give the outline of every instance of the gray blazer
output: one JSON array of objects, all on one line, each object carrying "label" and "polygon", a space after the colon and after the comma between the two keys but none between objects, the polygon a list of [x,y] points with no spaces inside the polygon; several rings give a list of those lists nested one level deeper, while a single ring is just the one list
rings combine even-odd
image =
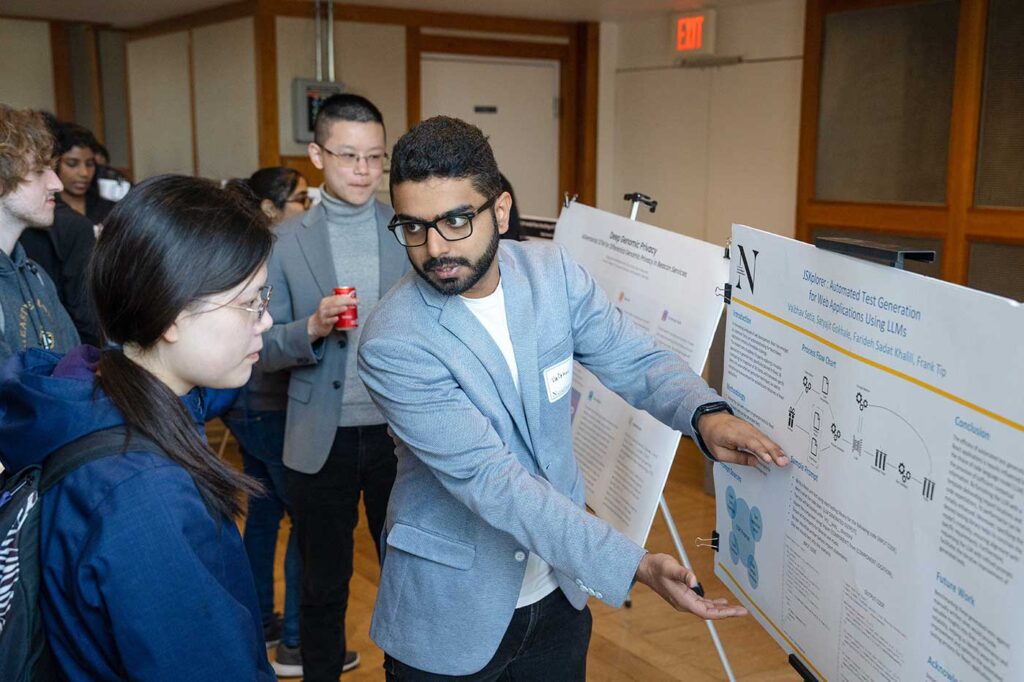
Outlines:
[{"label": "gray blazer", "polygon": [[570,415],[571,359],[577,360],[625,400],[688,435],[698,406],[721,400],[680,357],[661,348],[616,309],[587,273],[554,244],[501,242],[498,252],[507,317],[521,388],[520,397],[499,347],[459,298],[442,296],[412,271],[383,298],[364,325],[359,348],[359,373],[398,438],[398,469],[385,524],[385,555],[370,636],[387,652],[407,664],[439,674],[464,675],[479,671],[496,651],[515,609],[529,552],[535,552],[554,568],[561,588],[575,608],[582,608],[590,594],[614,606],[623,603],[645,550],[584,509],[585,483],[573,455]]},{"label": "gray blazer", "polygon": [[[269,309],[275,323],[264,335],[261,362],[265,371],[290,370],[283,462],[289,468],[304,473],[317,473],[326,461],[338,427],[347,354],[356,350],[348,348],[346,332],[337,330],[312,345],[308,340],[307,321],[324,297],[332,294],[334,287],[344,284],[344,274],[335,273],[324,208],[318,204],[302,216],[282,224],[276,229],[277,238],[268,266],[268,283],[274,287]],[[390,207],[377,201],[376,214],[378,227],[380,263],[380,291],[382,295],[410,268],[406,250],[385,229],[394,212]],[[361,322],[369,311],[360,310]]]}]

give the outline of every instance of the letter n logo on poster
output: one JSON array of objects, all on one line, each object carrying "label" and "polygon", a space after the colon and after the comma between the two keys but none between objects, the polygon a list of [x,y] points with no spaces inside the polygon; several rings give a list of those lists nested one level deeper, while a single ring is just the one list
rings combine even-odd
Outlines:
[{"label": "letter n logo on poster", "polygon": [[759,251],[755,250],[751,250],[752,256],[748,261],[747,253],[742,245],[737,245],[740,256],[740,262],[737,267],[738,277],[736,285],[736,289],[743,290],[742,285],[745,277],[748,284],[749,289],[752,295],[754,292],[754,285],[756,262]]}]

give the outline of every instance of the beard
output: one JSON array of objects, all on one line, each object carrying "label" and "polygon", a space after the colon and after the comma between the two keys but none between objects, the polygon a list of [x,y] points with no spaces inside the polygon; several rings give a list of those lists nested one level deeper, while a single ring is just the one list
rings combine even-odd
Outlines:
[{"label": "beard", "polygon": [[7,210],[12,217],[29,228],[48,229],[52,227],[55,217],[55,206],[46,205],[40,206],[27,206],[25,201],[24,203],[7,207]]},{"label": "beard", "polygon": [[[461,257],[452,257],[430,258],[420,266],[413,262],[412,264],[418,275],[440,293],[447,296],[461,295],[476,285],[489,269],[497,253],[500,237],[496,228],[488,247],[480,257],[473,262]],[[430,274],[438,269],[450,268],[454,266],[464,266],[470,268],[470,273],[462,278],[438,279]]]}]

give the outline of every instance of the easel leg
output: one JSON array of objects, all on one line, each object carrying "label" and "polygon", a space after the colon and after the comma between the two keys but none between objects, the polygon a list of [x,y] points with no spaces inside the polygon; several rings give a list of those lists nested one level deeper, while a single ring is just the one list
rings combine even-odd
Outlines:
[{"label": "easel leg", "polygon": [[[674,542],[681,561],[684,566],[690,567],[691,565],[664,496],[662,495],[659,501],[660,508]],[[720,659],[729,682],[735,682],[735,678],[716,629],[712,621],[706,620],[705,622]],[[656,210],[657,202],[646,195],[639,193],[625,194],[624,199],[631,202],[630,219],[636,221],[641,203],[645,205],[652,213]],[[625,604],[627,608],[631,607],[631,600],[627,597]]]},{"label": "easel leg", "polygon": [[[673,540],[682,563],[687,567],[691,565],[672,516],[663,494],[658,503]],[[713,622],[707,619],[705,622],[724,669],[729,682],[735,682],[735,677]]]}]

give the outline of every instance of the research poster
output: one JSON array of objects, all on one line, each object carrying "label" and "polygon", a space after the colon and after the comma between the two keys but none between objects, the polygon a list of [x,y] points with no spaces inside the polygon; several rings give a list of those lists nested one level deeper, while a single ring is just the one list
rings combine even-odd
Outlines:
[{"label": "research poster", "polygon": [[[555,231],[555,241],[565,247],[574,260],[584,266],[620,311],[664,346],[682,356],[699,375],[703,368],[723,309],[723,288],[729,271],[723,248],[573,202],[560,216]],[[571,395],[574,453],[584,475],[587,503],[595,513],[642,546],[646,541],[681,435],[642,411],[632,408],[580,365],[574,362]]]},{"label": "research poster", "polygon": [[719,551],[715,572],[787,652],[795,653],[818,680],[895,681],[1024,680],[1024,564],[1024,311],[1019,303],[929,278],[844,256],[744,226],[733,225],[724,390],[736,412],[778,440],[793,462],[785,469],[715,465]]}]

